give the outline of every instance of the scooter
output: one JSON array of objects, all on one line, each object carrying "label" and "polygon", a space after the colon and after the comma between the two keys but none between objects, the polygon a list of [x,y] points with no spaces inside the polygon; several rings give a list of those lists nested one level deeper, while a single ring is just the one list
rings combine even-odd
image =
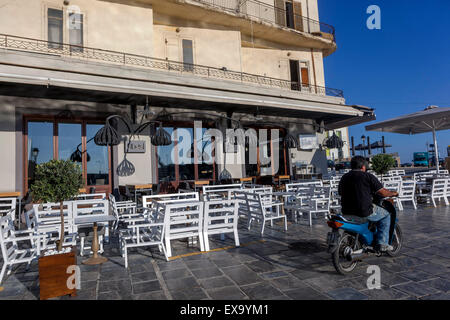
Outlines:
[{"label": "scooter", "polygon": [[[376,222],[371,222],[364,218],[353,216],[331,215],[326,224],[333,230],[327,234],[328,253],[331,253],[333,264],[337,272],[344,275],[352,272],[360,262],[364,259],[374,255],[379,256],[383,255],[375,246],[377,229]],[[393,257],[398,255],[402,247],[403,238],[401,229],[398,223],[397,214],[395,208],[392,203],[385,198],[381,202],[382,207],[390,212],[391,219],[389,239],[389,244],[393,249],[386,251],[387,255]]]}]

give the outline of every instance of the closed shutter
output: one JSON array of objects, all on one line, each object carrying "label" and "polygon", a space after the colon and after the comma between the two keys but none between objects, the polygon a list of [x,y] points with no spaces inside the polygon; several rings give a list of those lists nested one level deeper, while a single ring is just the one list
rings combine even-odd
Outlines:
[{"label": "closed shutter", "polygon": [[286,26],[286,22],[285,5],[285,1],[283,0],[275,0],[275,20],[276,24],[283,26]]},{"label": "closed shutter", "polygon": [[175,70],[182,71],[182,65],[178,63],[170,63],[173,62],[177,62],[180,60],[179,55],[179,42],[177,38],[167,38],[165,39],[166,47],[166,60],[169,60],[168,67],[169,70]]},{"label": "closed shutter", "polygon": [[169,37],[165,39],[166,45],[166,59],[172,61],[179,61],[179,42],[177,38],[169,38]]},{"label": "closed shutter", "polygon": [[294,7],[293,6],[294,13],[294,17],[295,29],[299,31],[303,31],[303,24],[302,7],[300,2],[293,1]]}]

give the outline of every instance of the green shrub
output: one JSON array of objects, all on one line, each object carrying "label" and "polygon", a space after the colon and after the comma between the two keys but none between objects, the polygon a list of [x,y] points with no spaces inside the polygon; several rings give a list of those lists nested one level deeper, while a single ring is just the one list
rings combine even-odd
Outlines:
[{"label": "green shrub", "polygon": [[79,189],[83,187],[82,171],[79,165],[69,160],[52,160],[48,162],[41,164],[36,167],[35,180],[34,184],[30,188],[33,201],[36,202],[43,202],[60,203],[61,228],[60,239],[58,246],[58,251],[61,251],[64,237],[64,225],[63,202],[72,199],[79,194]]},{"label": "green shrub", "polygon": [[391,155],[387,154],[379,154],[372,157],[371,162],[372,170],[373,170],[379,175],[384,175],[388,173],[388,171],[396,165],[396,160]]}]

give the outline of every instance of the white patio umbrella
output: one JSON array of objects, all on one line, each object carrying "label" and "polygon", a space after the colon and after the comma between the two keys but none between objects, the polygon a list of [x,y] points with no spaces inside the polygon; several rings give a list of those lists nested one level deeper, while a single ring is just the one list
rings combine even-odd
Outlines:
[{"label": "white patio umbrella", "polygon": [[433,132],[434,147],[437,171],[439,168],[439,162],[437,142],[436,131],[445,130],[450,129],[450,107],[443,108],[435,106],[428,106],[425,110],[376,123],[365,127],[367,131],[391,132],[392,133],[409,134],[411,135],[429,132]]}]

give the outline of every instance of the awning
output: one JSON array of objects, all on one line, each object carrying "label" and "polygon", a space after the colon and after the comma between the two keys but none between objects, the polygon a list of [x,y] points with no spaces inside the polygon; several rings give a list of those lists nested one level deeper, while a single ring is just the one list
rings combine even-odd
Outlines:
[{"label": "awning", "polygon": [[387,132],[405,134],[411,134],[409,135],[431,132],[433,133],[433,137],[435,148],[435,155],[437,170],[439,170],[439,163],[437,143],[436,132],[437,131],[450,129],[450,107],[442,108],[434,106],[428,106],[425,110],[384,121],[374,124],[366,126],[366,131],[372,131]]}]

